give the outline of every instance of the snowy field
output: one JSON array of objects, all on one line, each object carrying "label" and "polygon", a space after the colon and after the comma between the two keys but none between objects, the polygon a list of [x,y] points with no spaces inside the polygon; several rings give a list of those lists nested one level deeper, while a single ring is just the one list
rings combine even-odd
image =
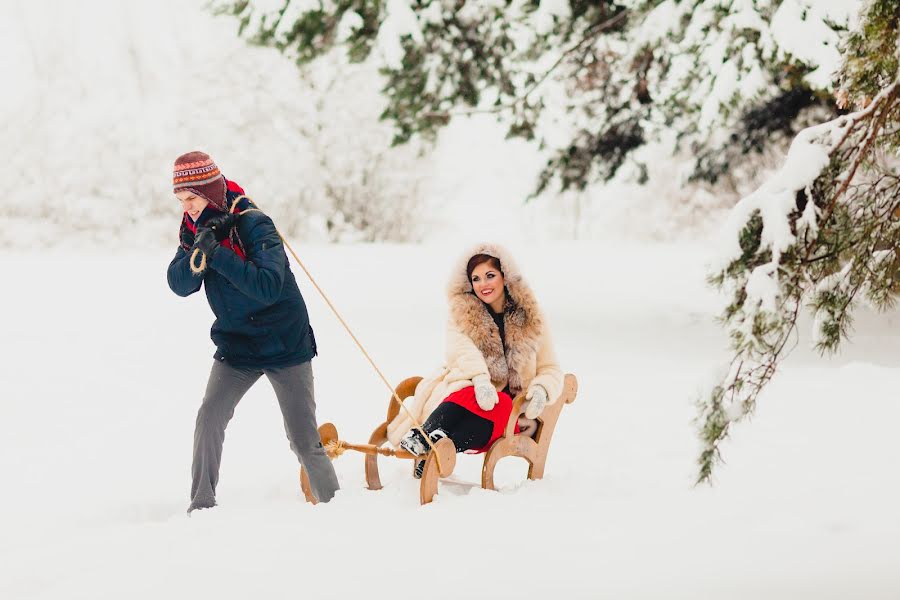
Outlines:
[{"label": "snowy field", "polygon": [[[860,314],[852,344],[836,359],[818,359],[801,344],[761,399],[754,421],[736,429],[714,487],[694,487],[693,398],[725,354],[723,335],[712,320],[719,301],[703,284],[705,248],[699,245],[591,243],[511,247],[550,319],[563,368],[579,377],[579,397],[562,413],[543,482],[525,482],[525,463],[509,458],[498,470],[499,494],[456,483],[443,485],[434,504],[421,508],[407,462],[382,462],[383,491],[365,490],[361,455],[345,454],[335,464],[343,489],[330,505],[305,505],[272,390],[261,380],[241,402],[227,434],[217,508],[186,517],[193,423],[211,363],[210,314],[203,294],[182,300],[168,290],[164,275],[172,249],[54,250],[0,255],[5,274],[2,362],[6,392],[0,405],[0,599],[147,598],[488,598],[895,599],[900,597],[900,435],[900,313],[877,319]],[[302,257],[391,380],[430,372],[440,361],[445,310],[443,291],[449,266],[461,249],[456,245],[298,247]],[[384,416],[388,394],[299,270],[294,266],[317,332],[321,356],[314,360],[319,420],[335,422],[343,439],[362,443]],[[463,457],[454,478],[478,481],[479,459]]]}]

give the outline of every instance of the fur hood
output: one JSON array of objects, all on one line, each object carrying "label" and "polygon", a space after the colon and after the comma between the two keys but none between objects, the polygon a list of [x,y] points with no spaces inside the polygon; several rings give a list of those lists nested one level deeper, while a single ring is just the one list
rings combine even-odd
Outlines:
[{"label": "fur hood", "polygon": [[[533,362],[538,351],[544,328],[544,320],[535,298],[514,260],[504,248],[491,244],[482,244],[473,248],[462,257],[453,271],[448,287],[448,296],[451,324],[470,339],[485,358],[492,381],[497,382],[507,382],[513,395],[519,393],[527,382],[528,364]],[[476,297],[466,272],[468,260],[478,254],[484,254],[497,258],[500,262],[508,300],[504,312],[504,324],[506,347],[505,358],[498,328],[486,304]]]}]

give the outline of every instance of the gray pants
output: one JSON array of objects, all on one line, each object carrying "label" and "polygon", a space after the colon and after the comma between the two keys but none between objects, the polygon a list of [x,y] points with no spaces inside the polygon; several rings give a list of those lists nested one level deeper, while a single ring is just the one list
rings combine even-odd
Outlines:
[{"label": "gray pants", "polygon": [[313,378],[311,362],[283,368],[238,368],[216,360],[212,368],[205,395],[197,416],[194,439],[191,498],[190,510],[214,506],[226,426],[232,417],[237,404],[253,384],[264,374],[270,380],[279,402],[290,447],[308,472],[312,491],[319,501],[328,502],[339,487],[334,469],[322,446],[316,423]]}]

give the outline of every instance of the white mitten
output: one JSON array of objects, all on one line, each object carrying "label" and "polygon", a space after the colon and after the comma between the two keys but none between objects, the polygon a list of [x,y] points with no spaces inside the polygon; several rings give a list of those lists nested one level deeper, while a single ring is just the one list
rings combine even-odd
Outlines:
[{"label": "white mitten", "polygon": [[533,385],[528,391],[526,395],[526,399],[528,402],[525,412],[525,417],[529,419],[536,419],[542,412],[548,401],[548,395],[545,389],[539,385]]},{"label": "white mitten", "polygon": [[476,400],[480,408],[485,411],[489,411],[493,409],[499,400],[498,394],[490,380],[489,375],[478,375],[472,379],[475,390]]}]

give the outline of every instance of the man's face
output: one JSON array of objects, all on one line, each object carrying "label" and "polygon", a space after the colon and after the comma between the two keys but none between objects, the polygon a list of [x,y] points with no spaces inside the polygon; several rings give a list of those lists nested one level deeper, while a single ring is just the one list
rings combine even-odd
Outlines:
[{"label": "man's face", "polygon": [[181,203],[184,212],[190,216],[192,220],[196,221],[202,211],[209,203],[206,199],[199,196],[188,190],[178,190],[175,194],[178,199]]}]

